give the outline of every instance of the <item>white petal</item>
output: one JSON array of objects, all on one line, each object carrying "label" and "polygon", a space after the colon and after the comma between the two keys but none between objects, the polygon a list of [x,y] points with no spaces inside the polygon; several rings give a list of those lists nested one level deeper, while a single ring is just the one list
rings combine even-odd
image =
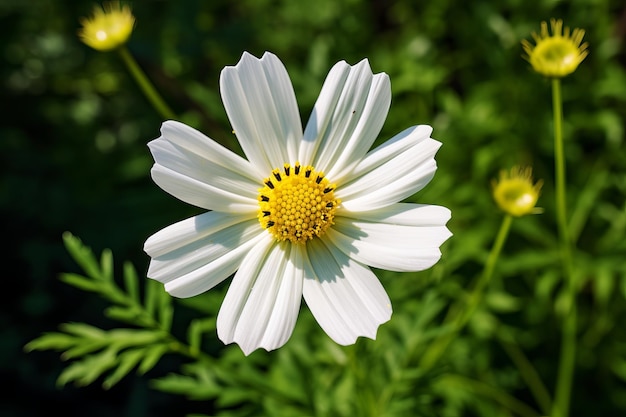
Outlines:
[{"label": "white petal", "polygon": [[337,343],[347,345],[354,343],[359,336],[375,339],[378,326],[390,319],[392,312],[390,300],[381,284],[373,272],[367,267],[350,258],[331,244],[326,244],[320,239],[315,239],[307,243],[308,262],[305,261],[305,277],[303,291],[304,298],[314,316],[324,331]]},{"label": "white petal", "polygon": [[409,204],[396,204],[390,207],[371,212],[364,216],[364,212],[354,213],[354,218],[342,216],[351,214],[345,212],[335,218],[335,225],[327,231],[328,238],[341,250],[351,257],[362,263],[378,268],[395,271],[419,271],[429,268],[439,260],[441,255],[438,247],[452,235],[445,225],[450,218],[450,210],[442,206]]},{"label": "white petal", "polygon": [[166,291],[175,297],[190,297],[207,291],[234,273],[249,250],[259,240],[259,236],[266,234],[255,218],[232,215],[216,212],[209,212],[174,224],[156,233],[146,241],[144,248],[152,258],[148,270],[148,277],[164,283]]},{"label": "white petal", "polygon": [[369,152],[364,158],[337,189],[336,194],[342,201],[342,207],[350,211],[365,211],[374,210],[398,202],[422,189],[432,178],[436,170],[436,163],[434,157],[441,143],[429,137],[432,130],[429,126],[417,126],[404,131],[377,148]]},{"label": "white petal", "polygon": [[363,60],[354,66],[350,66],[343,61],[336,64],[328,74],[305,130],[303,142],[300,149],[299,158],[300,162],[314,165],[316,170],[324,172],[333,181],[341,181],[343,176],[365,155],[380,132],[388,112],[391,101],[391,91],[389,77],[384,73],[373,75],[367,60]]},{"label": "white petal", "polygon": [[258,179],[252,170],[250,162],[224,147],[197,130],[180,122],[174,121],[167,121],[162,124],[161,131],[163,139],[167,140],[223,168],[228,168],[242,176],[246,176],[255,183]]},{"label": "white petal", "polygon": [[148,144],[155,161],[151,172],[153,180],[163,189],[174,196],[188,203],[210,210],[237,212],[250,212],[259,208],[256,200],[258,187],[262,182],[262,177],[255,178],[250,163],[192,128],[177,122],[169,121],[162,125],[162,135]]},{"label": "white petal", "polygon": [[257,220],[249,217],[236,216],[215,212],[209,212],[198,216],[184,220],[161,230],[149,238],[144,246],[145,251],[152,257],[148,270],[147,276],[161,282],[166,283],[195,271],[221,257],[260,233],[262,229]]},{"label": "white petal", "polygon": [[272,237],[253,249],[245,259],[232,281],[217,318],[218,337],[226,344],[234,342],[238,344],[246,355],[260,347],[269,351],[284,345],[293,332],[302,299],[303,265],[303,249],[296,245],[275,243]]},{"label": "white petal", "polygon": [[220,213],[222,212],[207,212],[181,221],[171,225],[150,236],[145,242],[144,249],[148,255],[154,258],[167,254],[203,239],[232,225],[251,219],[251,215]]},{"label": "white petal", "polygon": [[220,79],[220,86],[222,98],[229,119],[245,154],[257,170],[257,174],[264,178],[275,168],[282,168],[284,163],[295,162],[297,147],[302,138],[302,126],[295,96],[292,85],[285,67],[275,55],[266,52],[260,60],[245,52],[236,66],[223,68]]}]

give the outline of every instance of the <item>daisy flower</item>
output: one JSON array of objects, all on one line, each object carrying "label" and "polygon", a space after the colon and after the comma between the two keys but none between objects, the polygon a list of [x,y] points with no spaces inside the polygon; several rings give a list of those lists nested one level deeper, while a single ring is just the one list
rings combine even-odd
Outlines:
[{"label": "daisy flower", "polygon": [[550,23],[552,34],[549,32],[547,22],[541,22],[541,30],[539,34],[533,32],[532,36],[537,44],[533,45],[528,41],[523,39],[522,43],[523,49],[527,54],[524,58],[528,60],[535,71],[547,77],[554,78],[561,78],[574,72],[588,54],[587,48],[588,44],[582,42],[585,32],[583,29],[576,28],[570,34],[570,27],[563,28],[563,21],[560,19],[552,19]]},{"label": "daisy flower", "polygon": [[508,171],[501,170],[498,181],[492,180],[493,195],[494,199],[499,207],[506,213],[516,217],[519,217],[530,214],[538,214],[542,212],[541,208],[535,207],[544,181],[533,182],[532,168],[515,166]]},{"label": "daisy flower", "polygon": [[285,344],[294,329],[302,297],[323,330],[340,345],[353,344],[360,335],[374,339],[379,325],[391,319],[392,307],[384,288],[368,266],[395,271],[419,271],[434,265],[441,257],[439,246],[452,235],[446,227],[451,211],[441,206],[400,203],[424,187],[433,178],[436,168],[434,156],[441,143],[432,139],[429,125],[408,128],[374,150],[369,150],[382,127],[391,103],[390,81],[386,73],[373,74],[366,59],[353,66],[340,61],[329,72],[308,123],[303,131],[294,91],[285,67],[275,55],[266,52],[260,60],[245,52],[236,66],[223,68],[220,79],[221,96],[230,122],[247,159],[233,153],[196,130],[173,120],[163,123],[160,137],[148,143],[155,161],[151,172],[153,180],[164,190],[183,201],[210,211],[174,224],[152,235],[144,245],[151,259],[147,276],[164,283],[166,291],[174,297],[191,297],[209,290],[234,274],[217,318],[217,335],[225,344],[236,342],[246,355],[259,348],[273,350]]}]

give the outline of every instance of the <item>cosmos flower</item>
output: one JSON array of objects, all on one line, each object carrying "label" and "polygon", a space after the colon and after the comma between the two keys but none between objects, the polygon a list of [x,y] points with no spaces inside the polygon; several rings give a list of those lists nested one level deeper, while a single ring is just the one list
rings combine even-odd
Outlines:
[{"label": "cosmos flower", "polygon": [[102,8],[96,6],[92,17],[80,19],[83,27],[79,30],[78,35],[82,42],[96,50],[102,51],[106,51],[114,49],[126,43],[132,32],[134,27],[135,19],[129,6],[116,2],[105,3]]},{"label": "cosmos flower", "polygon": [[434,156],[441,144],[430,137],[432,129],[425,125],[408,128],[377,148],[369,150],[382,127],[391,103],[390,81],[386,73],[373,74],[366,59],[353,66],[341,61],[331,69],[303,132],[294,91],[285,67],[275,55],[266,52],[260,60],[245,52],[237,65],[223,69],[220,79],[221,94],[229,120],[247,159],[242,158],[192,128],[171,120],[162,125],[161,136],[148,144],[155,161],[151,174],[154,181],[164,190],[183,201],[210,211],[169,226],[153,235],[145,243],[145,251],[152,257],[147,276],[164,283],[166,291],[177,297],[191,297],[209,290],[235,273],[217,317],[217,335],[225,344],[236,342],[246,355],[258,348],[273,350],[285,344],[294,328],[302,297],[323,330],[340,345],[353,344],[360,335],[374,339],[379,325],[391,319],[392,307],[384,288],[368,266],[395,271],[420,271],[434,265],[441,257],[439,246],[452,235],[446,227],[451,212],[445,207],[400,202],[423,188],[434,177],[436,166]]},{"label": "cosmos flower", "polygon": [[566,26],[563,33],[563,24],[562,20],[551,19],[552,36],[549,34],[547,22],[542,22],[540,34],[532,33],[536,46],[525,40],[522,41],[523,48],[527,55],[525,57],[531,64],[535,71],[547,77],[554,78],[561,78],[574,72],[588,54],[587,48],[589,44],[581,42],[586,31],[577,28],[570,34],[570,28]]},{"label": "cosmos flower", "polygon": [[518,217],[530,214],[537,214],[542,212],[542,209],[536,207],[543,181],[538,181],[533,184],[532,169],[529,167],[522,168],[515,166],[508,172],[504,170],[501,171],[499,181],[492,181],[493,191],[493,197],[500,208],[505,212],[513,216]]}]

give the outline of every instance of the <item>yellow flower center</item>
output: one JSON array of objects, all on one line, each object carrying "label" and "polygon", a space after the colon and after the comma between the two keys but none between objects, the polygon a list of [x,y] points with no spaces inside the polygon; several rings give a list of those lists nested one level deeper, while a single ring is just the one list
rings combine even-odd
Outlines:
[{"label": "yellow flower center", "polygon": [[554,75],[567,74],[573,72],[579,64],[582,59],[579,58],[581,54],[578,47],[570,39],[561,37],[548,38],[537,44],[533,52],[530,56],[531,65],[536,68],[539,68],[550,75]]},{"label": "yellow flower center", "polygon": [[302,244],[308,240],[321,235],[332,225],[335,212],[341,201],[333,196],[336,185],[329,182],[322,172],[318,172],[311,166],[301,166],[297,161],[293,167],[289,164],[285,164],[282,171],[278,169],[273,170],[270,177],[264,180],[265,187],[259,189],[259,205],[258,218],[263,228],[267,229],[279,241],[289,240],[293,243]]}]

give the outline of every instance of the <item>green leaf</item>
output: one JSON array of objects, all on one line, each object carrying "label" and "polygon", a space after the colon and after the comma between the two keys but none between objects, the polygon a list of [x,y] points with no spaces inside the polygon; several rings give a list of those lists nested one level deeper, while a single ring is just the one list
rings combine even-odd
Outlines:
[{"label": "green leaf", "polygon": [[90,277],[97,279],[101,278],[100,268],[97,261],[92,252],[91,249],[83,245],[81,240],[73,235],[69,232],[65,232],[63,235],[63,240],[66,248],[72,257]]},{"label": "green leaf", "polygon": [[233,388],[226,389],[222,391],[217,399],[217,404],[221,407],[233,407],[247,402],[256,395],[257,396],[261,394],[257,391],[254,391],[237,388],[231,387]]},{"label": "green leaf", "polygon": [[598,265],[596,269],[595,276],[591,283],[593,284],[595,298],[600,305],[605,306],[613,293],[616,279],[613,273],[613,268],[608,265]]},{"label": "green leaf", "polygon": [[140,324],[138,318],[143,312],[140,306],[110,306],[105,311],[105,315],[109,318],[128,323],[135,324]]},{"label": "green leaf", "polygon": [[113,257],[112,253],[110,249],[106,249],[102,251],[100,263],[101,267],[101,275],[102,279],[107,280],[105,281],[113,282]]},{"label": "green leaf", "polygon": [[169,393],[185,395],[187,398],[197,400],[203,400],[215,398],[219,394],[223,394],[224,390],[215,383],[209,383],[206,381],[198,381],[195,377],[177,374],[170,374],[165,377],[159,378],[151,381],[152,387],[158,390]]},{"label": "green leaf", "polygon": [[138,304],[140,303],[138,277],[135,269],[132,263],[128,262],[125,262],[123,268],[123,273],[124,283],[126,291],[132,300]]},{"label": "green leaf", "polygon": [[215,318],[206,318],[202,319],[196,319],[192,321],[188,329],[188,341],[192,352],[197,353],[200,351],[202,334],[215,329],[216,323]]},{"label": "green leaf", "polygon": [[90,339],[103,339],[107,336],[105,331],[94,326],[89,325],[84,323],[70,322],[72,323],[64,323],[59,326],[62,331],[82,337]]},{"label": "green leaf", "polygon": [[63,350],[73,346],[76,342],[76,338],[65,333],[53,332],[46,333],[26,344],[24,348],[26,351],[41,350]]},{"label": "green leaf", "polygon": [[157,319],[160,325],[160,328],[166,331],[170,330],[173,318],[173,312],[172,299],[170,295],[166,292],[163,285],[159,285],[156,290],[159,296],[159,302],[157,312]]},{"label": "green leaf", "polygon": [[570,226],[570,233],[574,242],[576,242],[586,222],[588,222],[590,215],[598,200],[598,196],[603,192],[607,183],[608,171],[595,169],[590,171],[590,177],[582,190],[578,192],[578,197],[571,215]]},{"label": "green leaf", "polygon": [[63,352],[62,357],[65,360],[77,358],[104,348],[108,343],[104,340],[91,341],[87,340],[76,339],[75,344],[73,347]]},{"label": "green leaf", "polygon": [[521,300],[507,293],[500,291],[494,291],[486,294],[485,297],[485,301],[490,308],[494,311],[502,313],[508,313],[518,311],[522,305]]},{"label": "green leaf", "polygon": [[145,349],[141,348],[131,349],[125,351],[118,356],[118,365],[114,372],[113,372],[107,377],[103,383],[104,389],[109,389],[117,383],[133,369],[139,362],[144,357]]},{"label": "green leaf", "polygon": [[146,311],[151,317],[155,317],[156,308],[159,303],[159,286],[163,286],[158,282],[149,278],[145,287],[144,302],[144,306]]},{"label": "green leaf", "polygon": [[159,345],[154,345],[144,350],[143,355],[144,355],[140,365],[139,364],[138,373],[144,374],[154,367],[159,360],[163,355],[169,351],[168,345],[164,344],[157,344]]},{"label": "green leaf", "polygon": [[114,329],[108,332],[107,336],[110,343],[115,345],[121,348],[131,346],[148,346],[164,339],[165,334],[159,331],[150,329],[143,330],[133,329],[123,329]]},{"label": "green leaf", "polygon": [[71,273],[63,273],[60,277],[61,280],[66,283],[73,286],[85,291],[94,292],[100,292],[102,287],[101,283],[92,279],[77,274]]},{"label": "green leaf", "polygon": [[70,382],[74,382],[78,385],[84,386],[89,384],[96,380],[101,375],[116,364],[116,355],[113,350],[109,349],[99,353],[88,356],[82,360],[74,362],[67,367],[60,375],[57,380],[57,385],[62,387]]},{"label": "green leaf", "polygon": [[557,270],[546,270],[541,274],[537,276],[535,287],[535,294],[541,298],[545,299],[549,299],[560,281],[560,276]]}]

